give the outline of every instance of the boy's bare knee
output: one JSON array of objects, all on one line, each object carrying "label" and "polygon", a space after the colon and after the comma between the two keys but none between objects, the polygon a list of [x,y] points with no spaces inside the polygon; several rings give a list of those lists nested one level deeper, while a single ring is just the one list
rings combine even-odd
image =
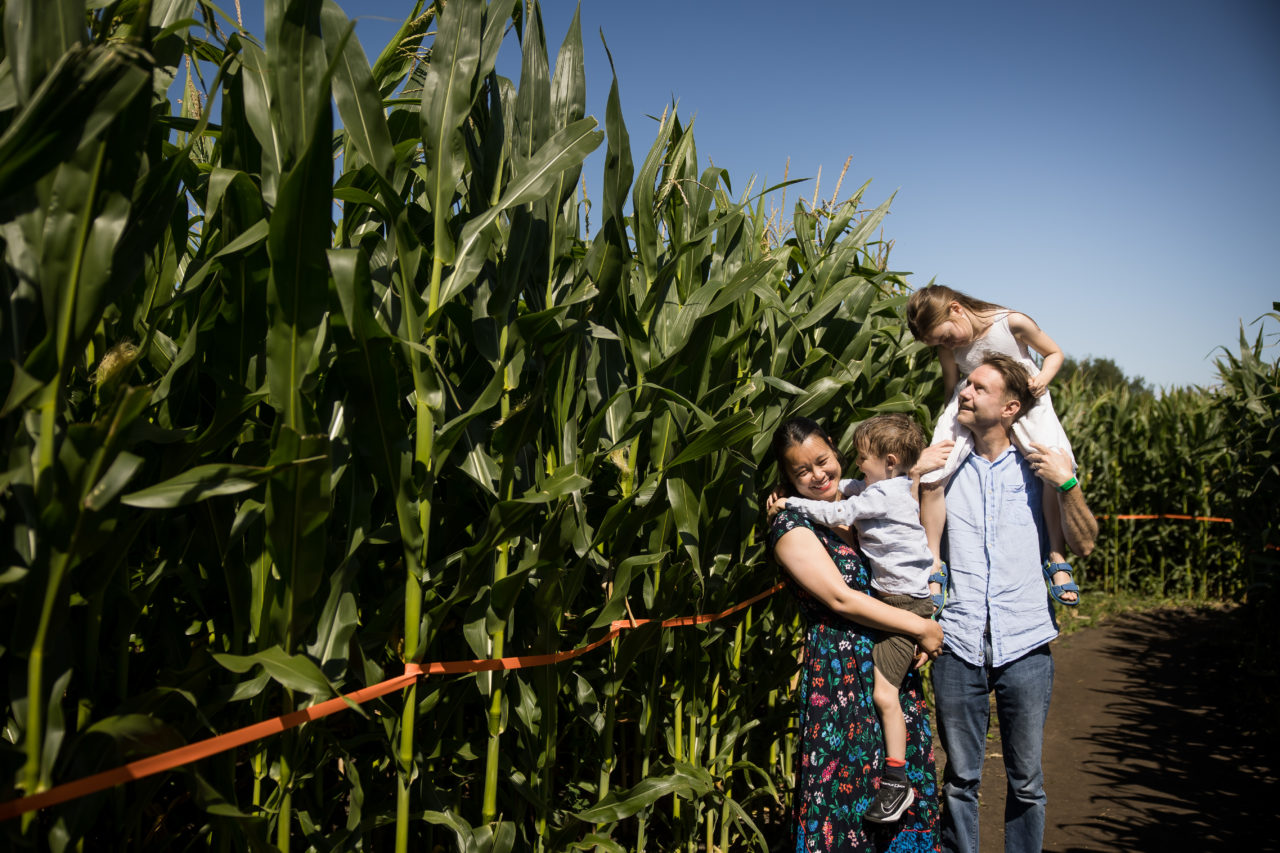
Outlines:
[{"label": "boy's bare knee", "polygon": [[883,710],[887,709],[892,710],[899,708],[898,695],[898,688],[886,679],[877,668],[872,692],[873,702],[877,708]]}]

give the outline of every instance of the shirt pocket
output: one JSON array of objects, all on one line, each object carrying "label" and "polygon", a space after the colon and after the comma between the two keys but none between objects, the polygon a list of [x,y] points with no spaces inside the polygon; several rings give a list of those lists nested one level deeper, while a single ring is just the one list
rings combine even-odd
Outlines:
[{"label": "shirt pocket", "polygon": [[1025,483],[1005,484],[1001,489],[1000,498],[1000,512],[1002,524],[1034,524],[1034,520],[1032,503],[1033,497],[1031,492],[1027,488]]}]

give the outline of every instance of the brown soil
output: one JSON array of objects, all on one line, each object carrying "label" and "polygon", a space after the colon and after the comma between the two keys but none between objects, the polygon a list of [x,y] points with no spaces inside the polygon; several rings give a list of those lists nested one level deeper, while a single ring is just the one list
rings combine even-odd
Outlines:
[{"label": "brown soil", "polygon": [[[1056,676],[1044,751],[1048,813],[1044,848],[1052,853],[1087,851],[1280,851],[1280,769],[1275,720],[1276,697],[1241,665],[1239,616],[1228,609],[1166,610],[1112,617],[1101,624],[1064,637],[1054,643]],[[980,806],[982,853],[1002,851],[1005,782],[994,712]]]}]

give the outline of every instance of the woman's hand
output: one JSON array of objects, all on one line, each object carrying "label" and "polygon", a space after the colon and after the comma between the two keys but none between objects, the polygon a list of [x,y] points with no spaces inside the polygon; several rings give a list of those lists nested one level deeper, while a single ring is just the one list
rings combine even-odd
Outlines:
[{"label": "woman's hand", "polygon": [[1046,483],[1056,488],[1073,478],[1074,470],[1070,457],[1060,448],[1052,448],[1037,444],[1033,444],[1034,452],[1027,454],[1027,460],[1031,466],[1034,473]]},{"label": "woman's hand", "polygon": [[1042,397],[1046,392],[1048,388],[1048,382],[1043,376],[1043,374],[1039,374],[1030,378],[1028,383],[1029,389],[1036,398]]},{"label": "woman's hand", "polygon": [[922,652],[931,659],[936,658],[941,651],[944,639],[943,631],[940,625],[934,620],[921,617],[924,626],[916,636],[917,644]]},{"label": "woman's hand", "polygon": [[953,440],[945,440],[925,448],[921,453],[916,463],[911,469],[909,473],[912,479],[916,479],[925,474],[943,467],[955,443]]}]

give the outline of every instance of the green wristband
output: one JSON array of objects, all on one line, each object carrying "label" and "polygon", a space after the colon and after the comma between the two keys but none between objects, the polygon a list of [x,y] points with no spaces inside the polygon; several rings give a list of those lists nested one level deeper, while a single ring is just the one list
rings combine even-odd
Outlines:
[{"label": "green wristband", "polygon": [[1078,485],[1077,477],[1073,476],[1068,480],[1062,484],[1057,488],[1063,493],[1067,492],[1071,489]]}]

